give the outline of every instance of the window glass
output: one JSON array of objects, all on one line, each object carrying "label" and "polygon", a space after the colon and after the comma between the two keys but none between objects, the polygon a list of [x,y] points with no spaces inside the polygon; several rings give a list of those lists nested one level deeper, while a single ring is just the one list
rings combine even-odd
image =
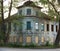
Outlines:
[{"label": "window glass", "polygon": [[41,31],[44,31],[44,24],[41,24]]},{"label": "window glass", "polygon": [[17,26],[15,22],[13,25],[14,29],[15,32],[17,30]]},{"label": "window glass", "polygon": [[31,9],[27,9],[27,15],[31,15]]},{"label": "window glass", "polygon": [[38,30],[38,23],[35,23],[35,29]]},{"label": "window glass", "polygon": [[47,31],[49,31],[49,24],[47,24]]},{"label": "window glass", "polygon": [[54,25],[51,25],[51,31],[54,31]]},{"label": "window glass", "polygon": [[38,11],[36,11],[36,16],[38,16]]},{"label": "window glass", "polygon": [[27,30],[31,30],[31,22],[29,21],[27,21]]},{"label": "window glass", "polygon": [[20,9],[19,14],[22,15],[22,10],[21,11]]},{"label": "window glass", "polygon": [[56,24],[56,33],[58,30],[58,26]]}]

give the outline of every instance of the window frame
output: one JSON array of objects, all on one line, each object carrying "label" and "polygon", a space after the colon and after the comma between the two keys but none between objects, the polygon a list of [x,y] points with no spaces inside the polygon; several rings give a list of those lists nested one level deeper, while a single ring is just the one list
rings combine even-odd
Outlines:
[{"label": "window frame", "polygon": [[[27,21],[26,24],[27,24],[26,28],[27,30],[31,30],[31,21]],[[28,24],[29,24],[29,25],[28,26]]]},{"label": "window frame", "polygon": [[22,15],[22,10],[19,10],[19,14]]},{"label": "window frame", "polygon": [[46,25],[46,30],[49,31],[49,24]]},{"label": "window frame", "polygon": [[26,12],[27,15],[31,15],[31,9],[29,7],[27,10],[27,14]]},{"label": "window frame", "polygon": [[35,24],[35,29],[38,30],[39,30],[39,23],[37,21]]},{"label": "window frame", "polygon": [[51,31],[54,31],[54,25],[51,25]]},{"label": "window frame", "polygon": [[42,23],[41,26],[41,31],[44,31],[44,23]]}]

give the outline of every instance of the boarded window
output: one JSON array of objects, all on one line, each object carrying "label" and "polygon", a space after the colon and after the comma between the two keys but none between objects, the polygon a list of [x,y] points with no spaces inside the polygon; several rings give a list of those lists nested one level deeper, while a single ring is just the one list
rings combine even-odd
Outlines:
[{"label": "boarded window", "polygon": [[47,31],[49,31],[49,24],[47,24]]},{"label": "boarded window", "polygon": [[38,43],[38,36],[35,37],[35,42]]},{"label": "boarded window", "polygon": [[29,43],[31,43],[31,37],[29,36],[26,37],[26,42]]},{"label": "boarded window", "polygon": [[41,37],[41,42],[44,42],[44,37]]},{"label": "boarded window", "polygon": [[51,25],[51,31],[54,31],[54,25]]},{"label": "boarded window", "polygon": [[13,36],[13,42],[16,42],[17,40],[16,36]]},{"label": "boarded window", "polygon": [[12,36],[9,37],[9,42],[12,42]]},{"label": "boarded window", "polygon": [[19,40],[20,40],[21,43],[23,40],[23,38],[21,36]]}]

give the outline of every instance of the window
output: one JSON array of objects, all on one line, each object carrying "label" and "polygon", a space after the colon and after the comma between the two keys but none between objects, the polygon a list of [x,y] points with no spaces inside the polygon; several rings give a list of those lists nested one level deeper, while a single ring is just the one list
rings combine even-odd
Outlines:
[{"label": "window", "polygon": [[51,31],[54,31],[54,25],[51,25]]},{"label": "window", "polygon": [[31,15],[31,9],[27,9],[27,15]]},{"label": "window", "polygon": [[14,23],[13,27],[14,25],[14,31],[18,30],[17,29],[16,23]]},{"label": "window", "polygon": [[44,24],[41,24],[41,31],[44,31]]},{"label": "window", "polygon": [[47,24],[47,31],[49,31],[49,24]]},{"label": "window", "polygon": [[23,38],[21,36],[19,40],[21,41],[19,42],[22,42]]},{"label": "window", "polygon": [[16,42],[17,40],[16,36],[13,36],[13,42]]},{"label": "window", "polygon": [[31,43],[31,37],[29,36],[26,37],[26,42],[29,43]]},{"label": "window", "polygon": [[56,24],[56,33],[58,30],[58,26]]},{"label": "window", "polygon": [[38,36],[35,37],[35,42],[38,43]]},{"label": "window", "polygon": [[12,42],[12,36],[9,37],[9,42]]},{"label": "window", "polygon": [[31,22],[29,20],[27,23],[27,30],[31,30]]},{"label": "window", "polygon": [[38,29],[38,23],[35,23],[35,27],[37,31]]},{"label": "window", "polygon": [[44,37],[41,37],[41,42],[44,42]]},{"label": "window", "polygon": [[38,11],[36,11],[36,16],[38,16]]},{"label": "window", "polygon": [[22,10],[21,11],[20,9],[19,14],[22,15]]}]

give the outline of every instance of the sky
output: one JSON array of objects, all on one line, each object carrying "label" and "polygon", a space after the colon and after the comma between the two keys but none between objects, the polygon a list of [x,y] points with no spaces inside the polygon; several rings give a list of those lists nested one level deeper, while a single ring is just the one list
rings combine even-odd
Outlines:
[{"label": "sky", "polygon": [[[19,11],[15,8],[12,8],[11,15],[12,15],[18,12]],[[19,6],[21,5],[25,2],[29,0],[19,0],[20,2],[19,1],[18,6]],[[10,0],[5,0],[4,5],[4,6],[8,6],[10,2]],[[46,13],[47,10],[48,12],[48,8],[43,8],[41,11]],[[7,12],[4,14],[5,18],[9,17],[8,16],[8,12]],[[43,7],[43,4],[42,6],[40,2],[38,5],[39,6]],[[31,0],[34,1],[40,1],[38,0]]]}]

